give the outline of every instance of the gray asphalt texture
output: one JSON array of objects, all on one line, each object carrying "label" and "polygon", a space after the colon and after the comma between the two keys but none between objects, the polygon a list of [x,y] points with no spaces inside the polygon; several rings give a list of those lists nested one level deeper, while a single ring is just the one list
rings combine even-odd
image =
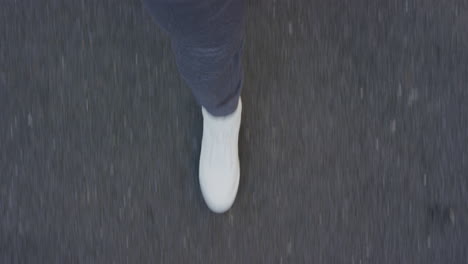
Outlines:
[{"label": "gray asphalt texture", "polygon": [[216,215],[207,210],[198,187],[197,166],[202,126],[201,113],[188,89],[178,75],[167,36],[155,25],[139,1],[3,0],[0,6],[0,263],[319,263],[382,264],[389,263],[460,264],[468,262],[468,0],[294,0],[250,0],[248,6],[243,123],[240,136],[241,182],[238,197],[232,210],[223,215]]}]

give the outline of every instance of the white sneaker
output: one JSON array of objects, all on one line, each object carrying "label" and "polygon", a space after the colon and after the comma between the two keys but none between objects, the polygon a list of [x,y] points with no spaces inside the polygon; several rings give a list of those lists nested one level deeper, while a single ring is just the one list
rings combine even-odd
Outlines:
[{"label": "white sneaker", "polygon": [[223,117],[216,117],[208,113],[202,106],[203,122],[203,132],[201,148],[199,171],[199,180],[202,193],[208,207],[215,213],[222,213],[230,209],[235,199],[238,189],[240,174],[240,169],[238,153],[238,138],[241,120],[242,104],[240,98],[238,106],[234,113]]}]

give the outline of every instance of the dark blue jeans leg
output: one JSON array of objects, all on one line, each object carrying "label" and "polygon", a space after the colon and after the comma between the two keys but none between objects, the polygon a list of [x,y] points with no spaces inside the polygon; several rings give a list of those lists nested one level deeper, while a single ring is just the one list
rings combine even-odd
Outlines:
[{"label": "dark blue jeans leg", "polygon": [[216,116],[223,116],[234,112],[237,106],[243,82],[242,53],[244,38],[244,0],[145,0],[146,5],[156,21],[171,37],[172,45],[178,67],[181,75],[191,89],[198,103],[207,109],[207,111]]}]

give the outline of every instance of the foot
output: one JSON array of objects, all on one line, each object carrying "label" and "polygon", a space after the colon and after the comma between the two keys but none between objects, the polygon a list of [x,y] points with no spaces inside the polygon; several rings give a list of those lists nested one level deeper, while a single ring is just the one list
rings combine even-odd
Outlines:
[{"label": "foot", "polygon": [[199,171],[199,180],[202,193],[208,207],[215,213],[222,213],[230,209],[235,199],[238,189],[240,174],[240,169],[238,153],[238,136],[240,127],[242,106],[240,98],[238,106],[234,113],[227,116],[219,117],[215,117],[202,108],[203,120],[203,134],[201,148]]}]

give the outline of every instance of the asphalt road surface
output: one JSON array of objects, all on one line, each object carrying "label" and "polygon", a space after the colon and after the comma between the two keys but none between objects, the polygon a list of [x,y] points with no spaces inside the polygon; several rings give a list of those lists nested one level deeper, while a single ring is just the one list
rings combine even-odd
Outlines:
[{"label": "asphalt road surface", "polygon": [[223,215],[216,215],[207,210],[198,187],[197,166],[202,125],[201,113],[188,89],[178,75],[167,36],[156,27],[138,0],[1,0],[0,5],[0,264],[25,263],[235,263],[468,264],[468,0],[249,0],[245,62],[244,113],[240,139],[241,181],[238,197],[233,209]]}]

